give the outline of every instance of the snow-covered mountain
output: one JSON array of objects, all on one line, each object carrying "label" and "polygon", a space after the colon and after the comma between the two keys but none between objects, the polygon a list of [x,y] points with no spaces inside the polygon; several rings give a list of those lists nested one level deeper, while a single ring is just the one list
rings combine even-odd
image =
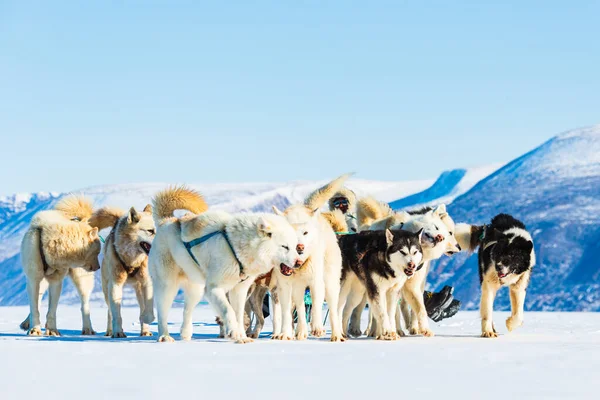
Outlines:
[{"label": "snow-covered mountain", "polygon": [[[0,198],[0,305],[27,304],[26,283],[20,262],[19,248],[22,238],[34,214],[38,211],[51,208],[61,195],[55,193],[43,194],[22,194]],[[307,195],[328,181],[311,182],[216,184],[195,184],[190,186],[200,191],[212,208],[225,210],[231,212],[247,211],[260,212],[271,212],[271,206],[275,205],[282,209],[293,203],[302,201]],[[148,184],[128,184],[90,187],[74,192],[82,193],[93,200],[95,206],[113,205],[126,209],[132,206],[143,208],[155,193],[168,185],[160,183]],[[385,201],[389,201],[421,191],[432,184],[433,180],[398,182],[388,182],[351,179],[348,184],[359,196],[372,195]],[[75,289],[67,281],[61,297],[62,302],[77,302],[78,298]],[[95,299],[101,299],[101,288],[98,275],[94,295]],[[133,299],[130,292],[127,297]]]},{"label": "snow-covered mountain", "polygon": [[[522,220],[533,235],[537,257],[537,264],[532,275],[526,302],[526,308],[536,310],[577,310],[600,311],[600,125],[562,133],[532,151],[513,161],[484,179],[450,205],[449,210],[456,221],[477,224],[488,223],[493,216],[501,212],[510,213]],[[435,288],[448,284],[456,287],[455,296],[463,301],[470,309],[478,307],[479,289],[476,255],[461,255],[439,260],[433,267],[429,277],[429,285]],[[508,310],[509,302],[507,291],[503,289],[496,301],[498,308]]]}]

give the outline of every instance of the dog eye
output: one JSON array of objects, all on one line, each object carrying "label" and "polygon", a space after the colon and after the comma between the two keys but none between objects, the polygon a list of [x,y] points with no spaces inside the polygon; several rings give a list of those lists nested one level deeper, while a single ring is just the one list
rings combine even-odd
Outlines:
[{"label": "dog eye", "polygon": [[270,238],[272,237],[272,233],[270,231],[268,234],[267,232],[267,237]]},{"label": "dog eye", "polygon": [[454,234],[453,232],[449,232],[449,233],[452,237]]},{"label": "dog eye", "polygon": [[148,233],[152,235],[156,234],[155,233],[155,229],[151,229],[146,231],[148,232]]},{"label": "dog eye", "polygon": [[302,234],[305,236],[309,233],[306,231]]},{"label": "dog eye", "polygon": [[289,247],[285,245],[282,245],[282,247],[288,251],[289,251]]},{"label": "dog eye", "polygon": [[417,255],[418,251],[415,250],[412,254],[415,255]]},{"label": "dog eye", "polygon": [[406,256],[409,254],[407,253],[406,252],[401,250],[402,251],[400,251],[402,255]]},{"label": "dog eye", "polygon": [[436,225],[434,225],[435,230],[439,230],[438,226]]}]

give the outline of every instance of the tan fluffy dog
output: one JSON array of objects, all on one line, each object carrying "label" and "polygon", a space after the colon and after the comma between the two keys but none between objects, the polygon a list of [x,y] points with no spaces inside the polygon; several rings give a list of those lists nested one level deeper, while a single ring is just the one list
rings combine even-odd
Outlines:
[{"label": "tan fluffy dog", "polygon": [[101,229],[111,227],[112,229],[106,240],[101,272],[103,293],[108,307],[107,327],[105,336],[111,336],[115,338],[126,338],[122,327],[121,306],[124,286],[128,284],[134,288],[140,309],[141,336],[152,336],[148,325],[143,322],[142,317],[146,309],[153,310],[153,297],[152,284],[147,267],[148,256],[155,233],[155,226],[152,216],[152,207],[148,204],[142,212],[137,212],[133,207],[127,212],[117,208],[105,207],[95,211],[89,223]]},{"label": "tan fluffy dog", "polygon": [[70,274],[81,297],[83,326],[82,334],[87,335],[94,334],[91,323],[89,307],[89,297],[93,288],[93,272],[100,268],[98,257],[101,247],[97,228],[89,225],[88,221],[92,213],[92,203],[83,197],[69,196],[59,201],[53,210],[39,212],[33,218],[30,226],[23,239],[21,247],[21,260],[27,280],[27,287],[30,304],[29,322],[25,321],[20,326],[28,330],[28,335],[38,336],[42,334],[39,309],[43,294],[49,287],[49,305],[46,322],[46,336],[59,336],[56,319],[56,313],[65,275]]}]

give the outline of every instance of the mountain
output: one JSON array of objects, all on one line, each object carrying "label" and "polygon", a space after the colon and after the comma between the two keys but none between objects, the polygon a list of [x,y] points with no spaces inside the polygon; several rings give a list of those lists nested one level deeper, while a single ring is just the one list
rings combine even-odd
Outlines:
[{"label": "mountain", "polygon": [[[21,240],[28,227],[33,215],[39,211],[51,208],[62,195],[55,193],[42,193],[38,194],[20,194],[0,198],[0,305],[27,305],[26,282],[22,269],[19,252]],[[271,206],[275,205],[282,209],[293,203],[300,202],[311,192],[328,181],[312,182],[264,183],[216,184],[201,184],[189,185],[202,193],[211,207],[231,212],[271,212]],[[91,199],[96,207],[107,205],[117,206],[126,209],[132,206],[143,208],[150,200],[155,193],[167,186],[167,184],[150,183],[148,184],[130,184],[99,186],[82,189],[74,193],[82,193]],[[360,196],[369,195],[388,201],[423,190],[432,184],[431,180],[398,182],[388,182],[351,179],[347,185]],[[70,303],[79,301],[75,290],[67,279],[61,298],[62,302]],[[98,273],[93,299],[97,300],[102,299],[100,282]],[[134,297],[132,292],[126,292],[126,302],[131,302]],[[106,231],[100,233],[106,235]]]},{"label": "mountain", "polygon": [[[537,259],[537,264],[532,274],[526,301],[526,309],[535,310],[600,311],[600,125],[562,133],[521,157],[511,162],[475,185],[472,189],[455,199],[448,208],[456,222],[467,222],[473,224],[489,223],[492,217],[501,212],[509,213],[522,220],[533,235]],[[432,266],[428,283],[434,289],[447,284],[455,286],[455,296],[463,301],[468,309],[478,308],[479,296],[479,285],[476,255],[459,255],[439,260]],[[508,291],[502,289],[496,301],[496,308],[509,309]]]}]

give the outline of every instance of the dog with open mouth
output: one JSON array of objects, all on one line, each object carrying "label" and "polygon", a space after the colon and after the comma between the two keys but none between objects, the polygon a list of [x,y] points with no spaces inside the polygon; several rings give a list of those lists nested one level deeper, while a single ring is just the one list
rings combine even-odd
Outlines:
[{"label": "dog with open mouth", "polygon": [[107,327],[105,335],[114,338],[125,338],[121,314],[121,309],[124,285],[133,286],[140,309],[140,323],[141,329],[140,336],[152,336],[148,324],[144,322],[142,317],[145,311],[153,309],[153,293],[152,284],[148,270],[148,259],[155,233],[155,226],[152,216],[152,206],[147,204],[141,213],[133,207],[127,212],[118,208],[110,207],[104,207],[96,210],[90,219],[90,224],[101,229],[112,228],[105,241],[101,272],[103,294],[108,307]]},{"label": "dog with open mouth", "polygon": [[504,286],[508,286],[510,291],[511,315],[506,321],[506,326],[509,332],[522,325],[523,321],[525,296],[532,269],[535,265],[536,259],[532,237],[522,222],[507,214],[500,214],[493,218],[490,224],[480,226],[464,224],[457,224],[457,237],[462,246],[473,252],[478,248],[479,274],[482,292],[480,306],[482,330],[482,337],[493,338],[498,336],[492,317],[494,300],[499,289]]},{"label": "dog with open mouth", "polygon": [[340,294],[339,312],[343,314],[342,323],[345,335],[348,335],[347,328],[352,310],[362,301],[363,296],[367,296],[373,318],[377,320],[377,332],[373,335],[379,340],[394,340],[398,338],[396,323],[396,311],[400,291],[405,284],[422,266],[422,249],[421,245],[423,230],[416,233],[400,230],[392,231],[388,229],[382,231],[364,231],[354,235],[345,235],[338,238],[343,260],[342,282]]},{"label": "dog with open mouth", "polygon": [[[271,214],[242,213],[233,215],[222,211],[207,211],[207,206],[202,196],[195,191],[184,186],[168,188],[158,193],[153,200],[153,217],[157,226],[157,230],[148,261],[154,290],[158,321],[159,342],[173,342],[168,329],[168,314],[178,290],[182,286],[184,293],[184,311],[181,335],[182,340],[190,340],[192,336],[192,312],[205,294],[211,305],[224,325],[225,335],[240,343],[248,343],[253,340],[246,335],[244,311],[249,289],[258,277],[274,269],[287,274],[299,260],[297,249],[298,241],[294,230],[285,218]],[[177,210],[189,210],[188,214],[176,218],[173,213]],[[154,318],[148,311],[148,318],[144,317],[146,324]]]}]

